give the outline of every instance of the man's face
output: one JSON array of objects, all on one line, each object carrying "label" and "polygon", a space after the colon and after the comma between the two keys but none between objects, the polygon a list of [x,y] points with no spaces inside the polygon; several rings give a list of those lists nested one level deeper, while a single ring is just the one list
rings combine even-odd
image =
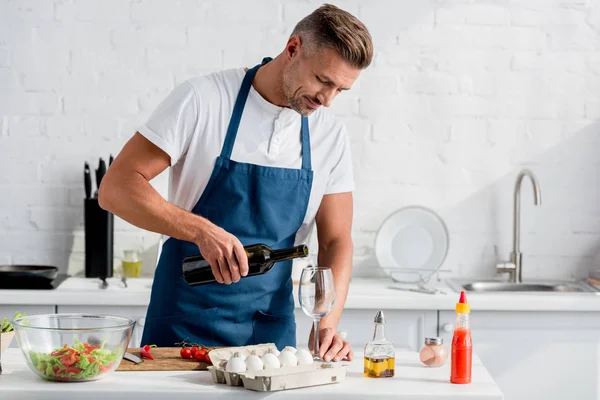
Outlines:
[{"label": "man's face", "polygon": [[306,116],[310,114],[322,105],[329,107],[332,101],[341,91],[349,90],[362,70],[351,66],[341,58],[338,52],[332,49],[324,48],[308,53],[298,46],[297,51],[286,66],[283,75],[283,90],[289,107],[301,114]]}]

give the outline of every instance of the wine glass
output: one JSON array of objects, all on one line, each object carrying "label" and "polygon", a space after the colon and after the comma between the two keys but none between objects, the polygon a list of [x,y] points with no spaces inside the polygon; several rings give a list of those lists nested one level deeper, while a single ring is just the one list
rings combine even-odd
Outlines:
[{"label": "wine glass", "polygon": [[313,359],[322,361],[319,355],[319,327],[321,318],[328,314],[331,310],[336,297],[333,276],[331,268],[327,267],[308,266],[302,270],[299,283],[299,301],[304,313],[313,319],[314,335],[314,340]]}]

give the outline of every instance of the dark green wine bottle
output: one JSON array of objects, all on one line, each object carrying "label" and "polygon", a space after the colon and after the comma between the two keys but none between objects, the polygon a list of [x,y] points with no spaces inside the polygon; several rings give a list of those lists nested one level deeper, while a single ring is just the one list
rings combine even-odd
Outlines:
[{"label": "dark green wine bottle", "polygon": [[[300,245],[295,247],[275,250],[264,244],[256,244],[243,247],[248,257],[248,264],[249,270],[246,277],[254,276],[264,274],[271,270],[276,262],[284,261],[308,256],[308,249],[306,245]],[[184,258],[182,266],[183,275],[186,282],[191,286],[197,286],[216,282],[209,263],[200,255]]]}]

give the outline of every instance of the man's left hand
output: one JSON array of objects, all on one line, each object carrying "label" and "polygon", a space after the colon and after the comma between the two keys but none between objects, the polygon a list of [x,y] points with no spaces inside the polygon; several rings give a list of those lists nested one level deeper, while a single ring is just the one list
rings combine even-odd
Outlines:
[{"label": "man's left hand", "polygon": [[[354,356],[350,343],[342,339],[341,335],[332,328],[321,328],[319,334],[319,356],[327,362],[332,360],[336,362],[347,358],[349,362],[353,360]],[[312,352],[314,348],[314,327],[311,331],[309,338],[309,348]]]}]

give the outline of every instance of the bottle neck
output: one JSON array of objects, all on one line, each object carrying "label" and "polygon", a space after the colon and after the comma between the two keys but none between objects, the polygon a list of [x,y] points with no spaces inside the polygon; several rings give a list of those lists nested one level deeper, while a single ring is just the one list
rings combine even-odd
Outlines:
[{"label": "bottle neck", "polygon": [[470,329],[470,325],[469,314],[467,313],[458,313],[457,312],[456,317],[455,329]]},{"label": "bottle neck", "polygon": [[276,262],[288,260],[302,257],[306,257],[308,254],[308,249],[306,245],[302,245],[291,248],[278,250],[273,250],[271,257],[271,261]]},{"label": "bottle neck", "polygon": [[375,323],[375,325],[373,337],[373,341],[382,341],[386,340],[385,337],[385,325],[381,323]]}]

